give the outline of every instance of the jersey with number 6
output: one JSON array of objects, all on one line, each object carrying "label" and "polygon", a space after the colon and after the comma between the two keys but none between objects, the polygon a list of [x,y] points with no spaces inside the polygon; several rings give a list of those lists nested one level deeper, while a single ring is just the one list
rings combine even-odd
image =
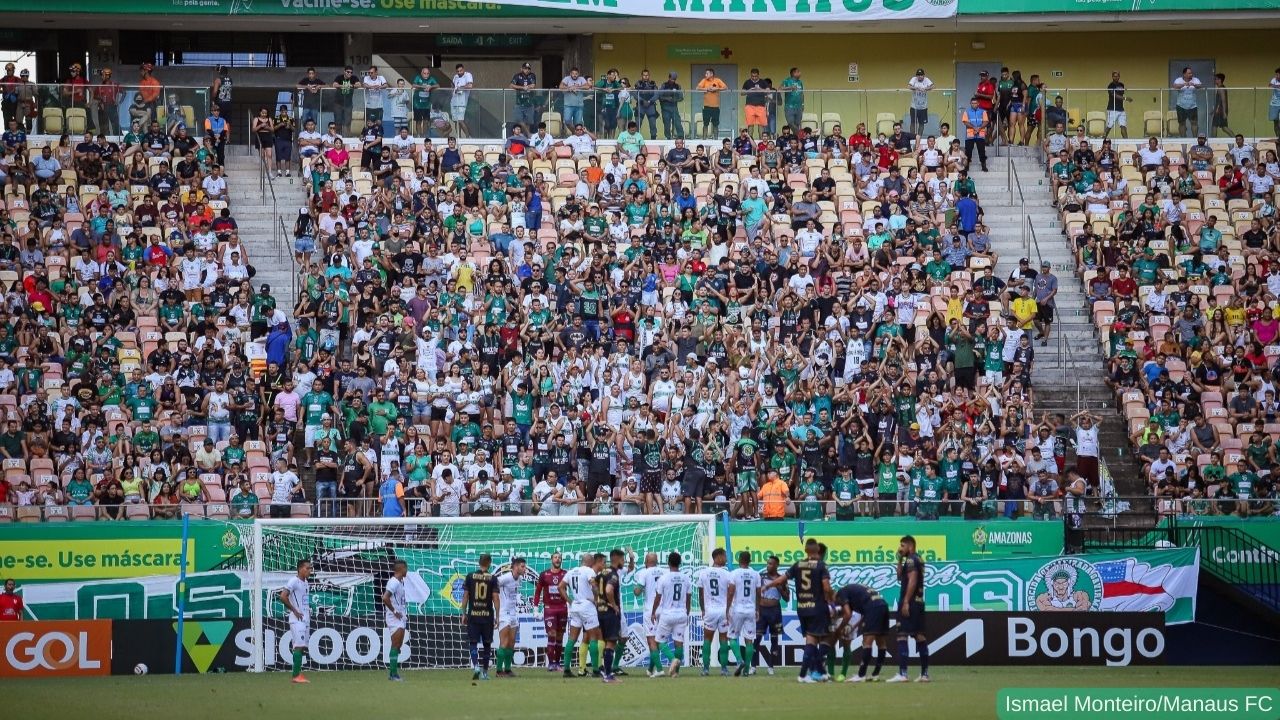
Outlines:
[{"label": "jersey with number 6", "polygon": [[660,602],[658,608],[659,615],[669,612],[687,613],[686,605],[692,589],[690,579],[681,572],[668,572],[660,579],[657,590]]},{"label": "jersey with number 6", "polygon": [[740,567],[730,572],[730,579],[734,588],[734,597],[733,606],[734,610],[754,612],[757,602],[757,595],[761,586],[759,574],[753,569]]},{"label": "jersey with number 6", "polygon": [[728,588],[731,581],[728,571],[723,567],[706,567],[700,574],[698,582],[699,588],[702,592],[702,604],[704,610],[712,609],[722,611],[726,608],[728,593]]}]

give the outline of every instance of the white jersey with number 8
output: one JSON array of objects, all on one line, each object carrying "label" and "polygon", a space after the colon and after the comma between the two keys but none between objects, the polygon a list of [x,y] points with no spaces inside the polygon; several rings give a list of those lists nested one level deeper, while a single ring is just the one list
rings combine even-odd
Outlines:
[{"label": "white jersey with number 8", "polygon": [[657,607],[658,623],[655,637],[660,643],[673,639],[678,642],[684,642],[689,620],[688,606],[692,585],[688,577],[678,572],[669,572],[659,580],[657,591]]}]

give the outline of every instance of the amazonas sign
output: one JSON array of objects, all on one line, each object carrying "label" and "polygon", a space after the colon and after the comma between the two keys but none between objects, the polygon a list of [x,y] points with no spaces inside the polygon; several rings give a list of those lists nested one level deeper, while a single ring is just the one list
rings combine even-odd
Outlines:
[{"label": "amazonas sign", "polygon": [[[209,15],[327,15],[384,17],[434,17],[463,14],[512,17],[525,16],[547,16],[570,17],[592,15],[757,21],[799,20],[870,21],[949,18],[956,15],[958,0],[506,0],[499,4],[445,0],[203,0],[187,3],[170,0],[134,0],[124,3],[102,3],[97,0],[52,0],[41,6],[46,11],[108,13],[142,13],[155,12]],[[15,0],[0,0],[0,9],[19,10],[28,8]]]}]

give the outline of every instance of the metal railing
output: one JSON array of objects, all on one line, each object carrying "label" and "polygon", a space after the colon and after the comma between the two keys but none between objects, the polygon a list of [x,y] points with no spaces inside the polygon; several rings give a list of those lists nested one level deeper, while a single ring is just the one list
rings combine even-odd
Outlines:
[{"label": "metal railing", "polygon": [[1280,552],[1248,532],[1247,528],[1212,524],[1197,524],[1191,516],[1157,513],[1144,515],[1145,525],[1118,526],[1114,525],[1086,526],[1083,531],[1084,550],[1104,551],[1154,549],[1173,546],[1201,548],[1200,563],[1202,569],[1275,611],[1280,611]]},{"label": "metal railing", "polygon": [[[785,126],[806,127],[825,135],[838,123],[844,136],[852,135],[860,122],[874,139],[877,133],[891,134],[894,121],[903,123],[904,130],[912,131],[909,115],[913,91],[905,89],[867,90],[776,90],[759,94],[730,89],[715,93],[686,88],[675,90],[638,90],[633,87],[620,94],[620,88],[593,87],[575,91],[555,89],[512,90],[478,88],[455,92],[452,88],[438,87],[425,91],[428,101],[414,105],[414,87],[406,87],[407,95],[395,93],[399,87],[378,90],[322,88],[319,92],[298,92],[299,128],[310,117],[322,133],[332,121],[344,136],[360,132],[369,118],[380,118],[386,135],[403,125],[415,136],[505,138],[514,124],[525,125],[525,132],[545,120],[552,135],[565,136],[578,121],[594,134],[613,138],[634,120],[645,138],[731,139],[747,126],[748,114],[762,113],[764,130],[776,134]],[[928,120],[917,134],[937,134],[942,123],[958,127],[954,89],[936,88],[928,93]],[[424,110],[429,120],[414,121],[415,110]]]},{"label": "metal railing", "polygon": [[183,125],[196,137],[204,135],[204,122],[210,113],[210,88],[160,84],[150,85],[43,83],[20,82],[14,85],[14,118],[4,117],[6,128],[8,120],[16,118],[21,129],[30,134],[79,136],[86,132],[111,136],[120,136],[130,131],[137,121],[136,132],[145,133],[151,121],[157,122],[168,132]]},{"label": "metal railing", "polygon": [[[1280,94],[1267,87],[1213,87],[1214,78],[1199,78],[1203,87],[1185,92],[1171,86],[1160,88],[1126,88],[1123,105],[1130,137],[1171,137],[1194,138],[1197,131],[1209,136],[1216,135],[1215,118],[1222,117],[1226,138],[1238,133],[1251,137],[1276,137],[1278,124],[1270,118],[1270,108],[1280,106]],[[1042,94],[1045,104],[1043,126],[1048,133],[1055,127],[1051,121],[1057,97],[1062,97],[1061,109],[1067,116],[1066,128],[1070,130],[1083,126],[1091,137],[1099,138],[1106,134],[1107,113],[1111,92],[1105,88],[1065,88],[1058,90],[1046,88]],[[1226,101],[1223,114],[1219,115],[1219,90],[1225,95]],[[1121,136],[1116,127],[1109,135],[1114,141]]]}]

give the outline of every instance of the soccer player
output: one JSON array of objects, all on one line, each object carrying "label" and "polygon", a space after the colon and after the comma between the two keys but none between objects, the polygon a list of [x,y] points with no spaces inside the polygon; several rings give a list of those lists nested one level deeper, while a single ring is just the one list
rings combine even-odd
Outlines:
[{"label": "soccer player", "polygon": [[824,661],[819,643],[829,632],[829,605],[833,597],[828,570],[822,560],[824,549],[816,540],[810,539],[805,544],[806,559],[793,564],[785,574],[772,581],[772,585],[782,585],[789,580],[794,581],[796,594],[796,610],[805,638],[805,644],[798,681],[802,683],[815,683],[823,680]]},{"label": "soccer player", "polygon": [[[847,677],[846,683],[858,683],[878,680],[887,650],[888,638],[888,606],[884,598],[875,590],[854,582],[841,588],[836,594],[836,606],[841,614],[836,632],[837,637],[847,632],[850,637],[861,627],[863,650],[857,676]],[[866,677],[867,668],[873,645],[877,648],[875,669],[870,678]],[[846,645],[841,676],[847,676],[849,667],[849,649]]]},{"label": "soccer player", "polygon": [[568,639],[566,655],[568,661],[563,670],[563,677],[573,677],[571,665],[575,656],[575,647],[580,635],[588,643],[594,669],[598,669],[598,659],[599,619],[597,614],[594,581],[596,574],[594,567],[595,559],[592,553],[582,553],[581,564],[568,572],[561,581],[559,588],[560,595],[569,600]]},{"label": "soccer player", "polygon": [[899,673],[886,682],[897,683],[908,681],[907,670],[909,649],[908,639],[914,636],[921,663],[921,673],[916,682],[929,682],[929,651],[924,631],[925,625],[924,581],[925,565],[916,552],[916,542],[913,536],[908,535],[901,538],[897,554],[898,558],[897,573],[900,585],[899,614],[897,629],[897,652],[899,664]]},{"label": "soccer player", "polygon": [[388,580],[382,599],[385,610],[385,620],[388,629],[391,633],[389,663],[389,679],[396,682],[403,681],[398,672],[399,658],[406,634],[407,620],[407,612],[406,589],[403,581],[407,574],[407,563],[402,560],[396,560],[393,566],[393,576]]},{"label": "soccer player", "polygon": [[289,614],[290,631],[292,639],[292,682],[302,684],[309,682],[302,673],[302,664],[303,652],[308,648],[310,615],[308,579],[311,573],[311,561],[303,559],[297,562],[295,578],[291,578],[279,594],[279,598],[286,608]]},{"label": "soccer player", "polygon": [[[620,579],[614,555],[619,559],[622,554],[621,550],[614,550],[611,554],[609,567],[605,565],[605,554],[597,553],[594,557],[596,574],[595,579],[595,597],[600,637],[604,640],[603,665],[600,674],[604,683],[611,683],[615,681],[613,669],[616,645],[621,635]],[[598,666],[596,662],[597,643],[592,642],[592,663]]]},{"label": "soccer player", "polygon": [[743,551],[738,554],[738,567],[731,572],[727,601],[730,647],[738,664],[734,676],[746,676],[751,674],[753,655],[752,650],[756,635],[756,619],[759,590],[761,583],[760,575],[750,567],[751,552]]},{"label": "soccer player", "polygon": [[712,554],[713,565],[704,569],[699,575],[698,586],[700,606],[702,612],[701,621],[704,631],[704,640],[702,650],[702,676],[709,676],[711,649],[718,634],[720,640],[718,660],[722,677],[728,675],[728,660],[729,656],[728,639],[729,624],[728,619],[727,600],[731,580],[726,567],[726,552],[721,548],[716,548]]},{"label": "soccer player", "polygon": [[648,552],[644,559],[644,567],[635,572],[633,592],[636,596],[643,595],[643,606],[646,610],[643,614],[644,629],[649,652],[648,677],[656,677],[662,674],[662,658],[656,638],[657,632],[657,624],[652,618],[649,611],[653,606],[659,582],[667,569],[658,566],[656,553]]},{"label": "soccer player", "polygon": [[[691,607],[691,584],[689,578],[680,572],[681,556],[677,551],[668,554],[668,572],[664,574],[659,582],[654,599],[654,603],[649,612],[650,620],[657,626],[656,639],[665,652],[671,652],[671,662],[667,674],[671,677],[678,676],[683,651],[684,639],[687,632]],[[673,642],[674,648],[669,650],[665,645],[669,641]]]},{"label": "soccer player", "polygon": [[511,560],[508,570],[499,574],[497,579],[501,608],[498,625],[499,645],[495,667],[497,676],[515,677],[512,668],[515,651],[515,643],[519,628],[519,589],[526,567],[526,560],[520,556]]},{"label": "soccer player", "polygon": [[[769,555],[766,560],[766,569],[760,572],[760,585],[758,611],[756,616],[755,639],[752,649],[753,657],[764,660],[765,654],[761,647],[765,633],[769,634],[770,646],[767,672],[771,677],[774,673],[774,667],[781,662],[781,650],[780,645],[783,621],[781,603],[790,601],[790,590],[786,584],[770,585],[775,580],[781,576],[779,569],[780,561],[776,555]],[[753,666],[751,674],[755,672]]]},{"label": "soccer player", "polygon": [[[610,565],[617,578],[619,587],[616,605],[621,609],[621,595],[620,588],[636,570],[635,563],[636,554],[629,546],[618,549],[616,548],[610,552]],[[626,675],[621,666],[628,634],[625,615],[620,609],[619,624],[619,637],[618,642],[623,646],[615,652],[613,664],[610,669],[611,673],[616,676]]]},{"label": "soccer player", "polygon": [[[490,571],[492,559],[487,552],[479,556],[477,570],[468,574],[464,580],[463,613],[461,622],[467,628],[473,680],[489,680],[488,667],[494,632],[494,618],[501,610],[496,578]],[[478,655],[477,645],[482,645]]]},{"label": "soccer player", "polygon": [[542,606],[544,626],[547,639],[547,671],[553,671],[563,668],[562,660],[563,642],[568,616],[568,609],[565,599],[560,592],[562,582],[567,572],[562,566],[562,555],[557,552],[551,556],[551,567],[539,574],[535,589],[533,604]]}]

